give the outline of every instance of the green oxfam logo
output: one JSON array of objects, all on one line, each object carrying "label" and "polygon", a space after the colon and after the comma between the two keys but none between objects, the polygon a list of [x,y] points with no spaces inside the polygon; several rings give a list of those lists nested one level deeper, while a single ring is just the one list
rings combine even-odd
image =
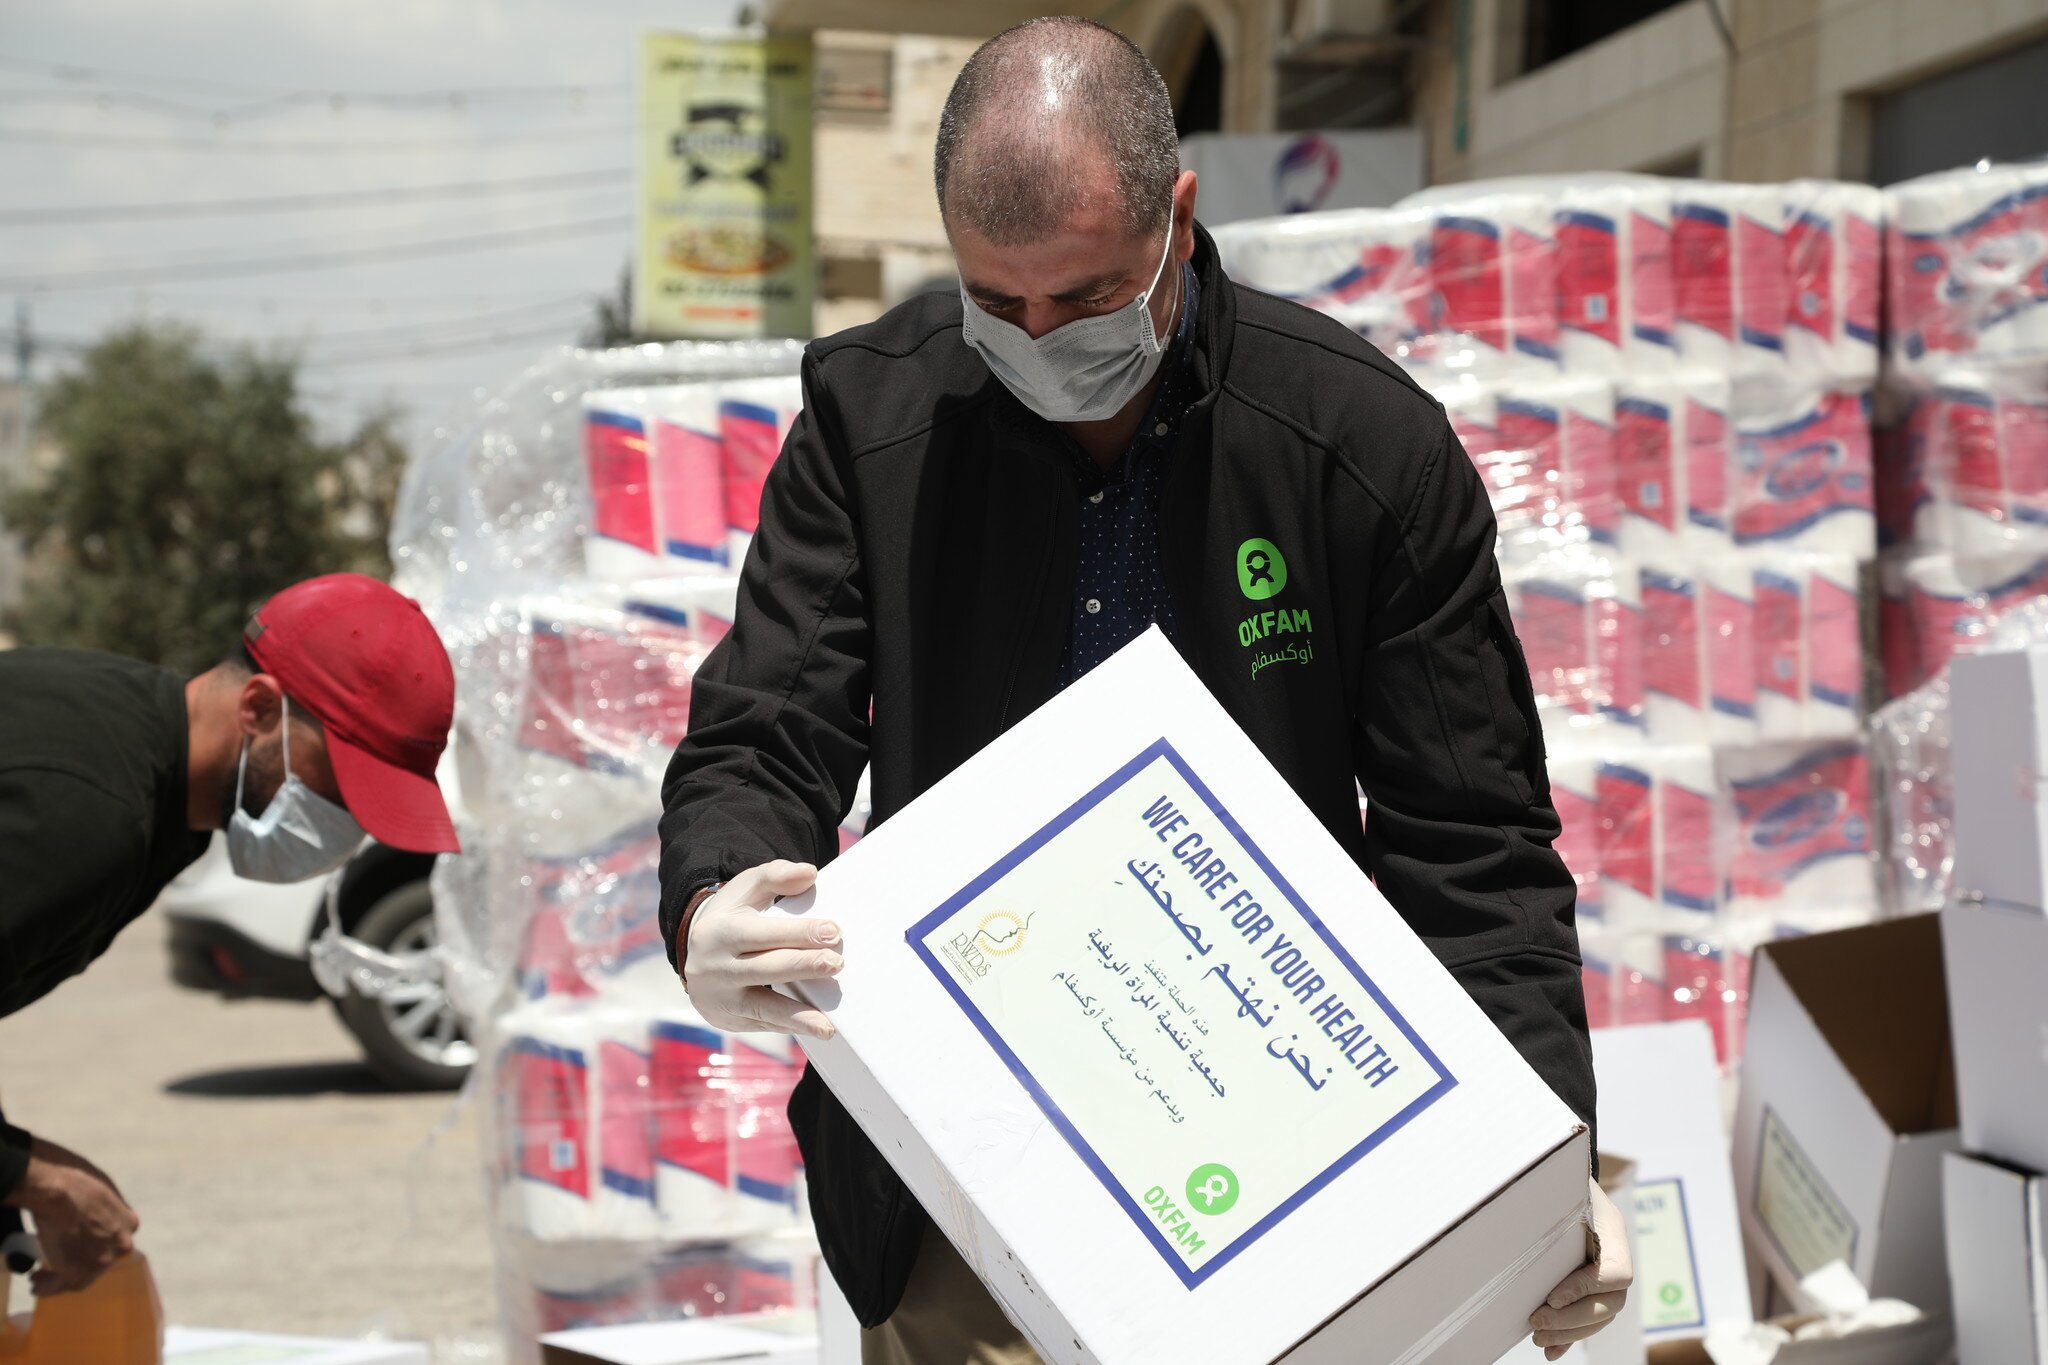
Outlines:
[{"label": "green oxfam logo", "polygon": [[1226,1212],[1236,1203],[1239,1193],[1238,1183],[1234,1174],[1228,1167],[1218,1163],[1209,1163],[1199,1167],[1190,1175],[1186,1184],[1186,1192],[1190,1207],[1203,1214],[1214,1215]]},{"label": "green oxfam logo", "polygon": [[1269,539],[1251,538],[1242,543],[1237,552],[1236,565],[1241,588],[1246,599],[1258,601],[1273,597],[1285,588],[1288,578],[1287,564],[1279,549]]},{"label": "green oxfam logo", "polygon": [[1659,1295],[1664,1304],[1676,1306],[1684,1297],[1684,1291],[1681,1285],[1675,1282],[1666,1282],[1659,1291]]}]

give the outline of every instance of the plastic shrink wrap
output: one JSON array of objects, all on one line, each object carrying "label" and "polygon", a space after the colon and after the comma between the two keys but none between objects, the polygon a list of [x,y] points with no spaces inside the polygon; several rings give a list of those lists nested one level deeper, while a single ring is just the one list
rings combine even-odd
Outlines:
[{"label": "plastic shrink wrap", "polygon": [[[774,1035],[724,1035],[695,1018],[668,962],[656,919],[661,774],[687,726],[692,675],[732,621],[736,575],[759,508],[760,483],[801,403],[797,343],[680,344],[552,354],[480,404],[408,472],[393,536],[398,585],[423,603],[451,649],[458,689],[455,753],[462,796],[463,855],[441,860],[433,881],[444,974],[481,1050],[473,1091],[480,1114],[509,1358],[531,1359],[539,1331],[644,1319],[812,1306],[816,1252],[784,1104],[804,1063],[792,1040]],[[841,838],[858,837],[859,811]]]},{"label": "plastic shrink wrap", "polygon": [[1544,723],[1563,854],[1577,881],[1589,1011],[1595,1024],[1704,1017],[1727,1060],[1738,1054],[1750,951],[1768,938],[1870,919],[1880,907],[1865,725],[1866,665],[1880,502],[1872,417],[1879,358],[1885,196],[1870,187],[1819,181],[1747,186],[1617,175],[1509,180],[1429,189],[1387,210],[1362,210],[1231,225],[1216,233],[1226,268],[1241,283],[1300,301],[1346,325],[1396,360],[1443,405],[1495,508],[1502,577]]}]

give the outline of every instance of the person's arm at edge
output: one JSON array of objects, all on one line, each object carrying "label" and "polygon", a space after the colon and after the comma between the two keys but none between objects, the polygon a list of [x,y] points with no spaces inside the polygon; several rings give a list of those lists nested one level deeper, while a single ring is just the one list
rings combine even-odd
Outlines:
[{"label": "person's arm at edge", "polygon": [[776,858],[823,864],[837,851],[836,827],[850,804],[866,756],[869,703],[865,591],[847,485],[845,447],[812,358],[803,363],[805,405],[766,480],[760,522],[741,578],[735,625],[694,677],[689,730],[671,760],[663,785],[660,923],[671,961],[682,971],[690,918],[715,883]]},{"label": "person's arm at edge", "polygon": [[1406,508],[1381,506],[1382,518],[1398,517],[1375,567],[1357,739],[1357,769],[1367,796],[1367,865],[1379,887],[1539,1075],[1591,1130],[1595,1119],[1595,1088],[1574,917],[1575,884],[1552,844],[1561,827],[1549,794],[1541,731],[1525,660],[1513,630],[1494,557],[1495,523],[1484,484],[1439,412],[1418,483]]}]

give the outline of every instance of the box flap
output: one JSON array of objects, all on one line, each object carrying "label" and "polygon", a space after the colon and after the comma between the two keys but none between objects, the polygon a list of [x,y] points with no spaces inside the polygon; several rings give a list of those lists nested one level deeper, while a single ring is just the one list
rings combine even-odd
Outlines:
[{"label": "box flap", "polygon": [[2048,1025],[2048,926],[2048,914],[2005,907],[1966,904],[1947,907],[1941,915],[1963,1140],[1969,1150],[2036,1170],[2048,1170]]},{"label": "box flap", "polygon": [[1938,916],[1928,914],[1766,944],[1759,953],[1773,962],[1840,1061],[1895,1133],[1921,1133],[1956,1127],[1957,1115],[1946,989]]},{"label": "box flap", "polygon": [[2029,1365],[2048,1360],[2048,1338],[2042,1331],[2045,1274],[2039,1215],[2048,1182],[2008,1167],[1962,1153],[1949,1153],[1943,1164],[1945,1238],[1949,1275],[1953,1291],[1960,1357],[1966,1361],[2009,1361]]}]

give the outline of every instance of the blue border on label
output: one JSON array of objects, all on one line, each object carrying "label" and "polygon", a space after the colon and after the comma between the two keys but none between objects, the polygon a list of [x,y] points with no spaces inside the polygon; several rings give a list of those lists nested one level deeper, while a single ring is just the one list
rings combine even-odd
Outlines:
[{"label": "blue border on label", "polygon": [[[1147,747],[907,931],[905,939],[1048,1118],[1183,1283],[1192,1290],[1273,1229],[1287,1215],[1453,1089],[1458,1082],[1207,787],[1163,736]],[[1438,1082],[1362,1140],[1199,1268],[1190,1267],[1136,1200],[1118,1186],[1109,1169],[1013,1051],[1008,1048],[951,973],[923,943],[925,936],[1080,818],[1127,785],[1136,774],[1163,757],[1252,858],[1258,867],[1438,1076]]]},{"label": "blue border on label", "polygon": [[[1803,1146],[1771,1105],[1763,1104],[1758,1129],[1758,1158],[1750,1195],[1750,1206],[1772,1247],[1787,1264],[1798,1268],[1761,1209],[1762,1186],[1766,1169],[1765,1150],[1769,1128],[1774,1127],[1797,1156],[1804,1169],[1833,1203],[1850,1229],[1850,1243],[1846,1261],[1853,1270],[1860,1236],[1860,1227],[1844,1202],[1821,1174],[1818,1167],[1807,1154]],[[1802,1276],[1821,1267],[1815,1266],[1799,1272]]]},{"label": "blue border on label", "polygon": [[1643,1182],[1647,1186],[1670,1184],[1676,1190],[1679,1216],[1685,1235],[1688,1264],[1698,1316],[1688,1322],[1647,1326],[1644,1330],[1646,1335],[1693,1331],[1704,1328],[1706,1324],[1705,1299],[1689,1217],[1689,1211],[1683,1178],[1674,1176]]}]

